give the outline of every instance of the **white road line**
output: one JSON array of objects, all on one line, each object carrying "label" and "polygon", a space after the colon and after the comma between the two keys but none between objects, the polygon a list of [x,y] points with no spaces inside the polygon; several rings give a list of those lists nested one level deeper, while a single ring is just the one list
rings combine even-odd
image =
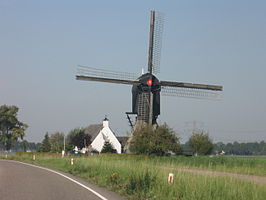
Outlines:
[{"label": "white road line", "polygon": [[59,175],[79,185],[88,190],[97,196],[102,200],[109,200],[103,196],[89,187],[88,187],[81,183],[65,175],[53,170],[43,167],[37,166],[32,164],[26,163],[21,162],[12,160],[8,160],[8,161],[13,162],[15,162],[26,165],[33,167],[39,168]]}]

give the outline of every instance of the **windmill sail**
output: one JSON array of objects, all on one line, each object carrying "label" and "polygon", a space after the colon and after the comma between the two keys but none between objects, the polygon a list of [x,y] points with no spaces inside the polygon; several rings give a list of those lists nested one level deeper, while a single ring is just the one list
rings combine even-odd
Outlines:
[{"label": "windmill sail", "polygon": [[159,73],[160,69],[161,50],[162,44],[162,38],[164,21],[164,17],[163,13],[156,11],[151,11],[150,24],[149,46],[148,61],[148,72],[152,74],[153,73]]},{"label": "windmill sail", "polygon": [[[152,11],[151,10],[150,23],[149,46],[148,53],[148,72],[150,77],[149,80],[152,81],[153,72],[154,73],[155,73],[159,71],[160,64],[161,46],[162,42],[163,22],[163,14],[158,12]],[[139,104],[138,106],[140,107],[145,106],[144,110],[148,111],[148,114],[145,113],[145,116],[148,116],[146,121],[148,121],[148,124],[153,124],[155,120],[154,121],[154,117],[153,108],[154,108],[153,101],[154,96],[153,95],[152,88],[152,84],[150,84],[149,87],[149,95],[148,93],[149,98],[148,102],[146,105],[143,101],[142,103],[143,105]],[[142,116],[137,116],[140,117]]]},{"label": "windmill sail", "polygon": [[149,123],[149,118],[150,102],[149,104],[150,100],[150,93],[148,92],[144,92],[139,94],[137,99],[138,103],[137,102],[138,106],[137,110],[138,116],[138,120],[146,123]]},{"label": "windmill sail", "polygon": [[189,83],[179,82],[165,81],[161,81],[160,83],[161,87],[161,91],[164,96],[170,96],[185,97],[189,98],[206,99],[213,99],[213,100],[221,98],[220,91],[222,91],[222,86],[213,85],[199,84]]},{"label": "windmill sail", "polygon": [[221,94],[219,91],[211,90],[207,90],[192,88],[173,87],[166,86],[162,86],[161,89],[161,94],[164,96],[184,97],[186,98],[205,99],[213,100],[217,100],[221,99]]},{"label": "windmill sail", "polygon": [[154,30],[154,36],[153,34],[154,39],[153,46],[153,50],[152,71],[155,74],[159,73],[160,71],[161,50],[162,46],[162,41],[164,22],[164,14],[160,12],[156,11],[155,13]]},{"label": "windmill sail", "polygon": [[195,89],[200,89],[209,90],[220,91],[222,90],[222,86],[213,85],[199,84],[190,83],[178,82],[166,81],[162,81],[160,82],[161,86],[176,87],[188,88]]},{"label": "windmill sail", "polygon": [[92,81],[105,82],[123,84],[127,84],[131,85],[139,83],[138,82],[136,77],[137,77],[134,73],[122,72],[115,71],[102,69],[95,68],[84,66],[80,66],[79,64],[78,68],[78,72],[75,79],[80,80]]},{"label": "windmill sail", "polygon": [[151,75],[152,74],[153,64],[153,52],[154,36],[154,29],[155,15],[155,11],[151,11],[150,22],[150,27],[149,40],[148,57],[148,71]]}]

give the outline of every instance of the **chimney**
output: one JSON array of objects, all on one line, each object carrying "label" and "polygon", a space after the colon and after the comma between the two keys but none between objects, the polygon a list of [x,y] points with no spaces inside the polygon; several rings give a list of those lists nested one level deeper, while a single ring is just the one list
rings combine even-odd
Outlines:
[{"label": "chimney", "polygon": [[109,121],[106,116],[105,119],[103,121],[103,125],[104,129],[105,127],[109,127]]}]

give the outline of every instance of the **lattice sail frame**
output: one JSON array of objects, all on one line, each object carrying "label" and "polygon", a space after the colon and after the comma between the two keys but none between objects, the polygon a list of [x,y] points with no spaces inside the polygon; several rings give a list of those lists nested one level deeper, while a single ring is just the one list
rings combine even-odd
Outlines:
[{"label": "lattice sail frame", "polygon": [[152,70],[154,74],[158,74],[160,71],[161,50],[162,46],[162,42],[164,23],[164,13],[156,11],[155,14],[154,28],[153,45],[153,59],[152,63],[153,67],[153,70]]},{"label": "lattice sail frame", "polygon": [[192,88],[173,87],[166,86],[162,86],[161,89],[161,94],[164,96],[184,97],[187,98],[204,99],[213,100],[220,100],[222,99],[222,95],[221,92],[217,91],[207,90]]},{"label": "lattice sail frame", "polygon": [[138,117],[137,115],[138,120],[143,122],[147,123],[149,122],[149,118],[150,102],[150,93],[148,92],[144,92],[138,95]]},{"label": "lattice sail frame", "polygon": [[118,79],[125,80],[129,80],[133,81],[137,79],[138,77],[136,74],[128,72],[123,72],[111,70],[98,68],[90,67],[86,66],[78,65],[77,70],[77,74],[80,76],[87,76],[101,78]]}]

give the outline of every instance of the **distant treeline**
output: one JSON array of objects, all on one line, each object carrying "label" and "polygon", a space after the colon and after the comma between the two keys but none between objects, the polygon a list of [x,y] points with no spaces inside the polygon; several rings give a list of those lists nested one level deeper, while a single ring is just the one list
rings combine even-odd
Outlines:
[{"label": "distant treeline", "polygon": [[213,152],[215,153],[219,153],[222,151],[224,151],[226,155],[266,155],[266,143],[263,141],[259,142],[255,142],[241,143],[236,142],[230,143],[225,144],[221,142],[214,144],[214,148]]},{"label": "distant treeline", "polygon": [[[222,151],[225,152],[225,155],[266,155],[266,142],[262,141],[261,142],[257,142],[239,143],[238,142],[228,143],[227,144],[220,142],[214,144],[213,154],[221,153]],[[24,140],[23,141],[19,141],[15,143],[11,150],[14,152],[23,152],[30,151],[34,152],[38,150],[40,148],[41,144],[42,143],[27,142],[29,141]],[[4,147],[0,145],[0,151],[4,151]],[[183,149],[187,149],[190,147],[187,148],[187,145],[182,145]]]},{"label": "distant treeline", "polygon": [[[19,141],[15,142],[11,149],[12,152],[27,152],[25,151],[36,152],[40,147],[41,143],[28,142],[27,140],[22,140],[24,141]],[[4,147],[1,143],[0,146],[0,151],[4,151]]]}]

